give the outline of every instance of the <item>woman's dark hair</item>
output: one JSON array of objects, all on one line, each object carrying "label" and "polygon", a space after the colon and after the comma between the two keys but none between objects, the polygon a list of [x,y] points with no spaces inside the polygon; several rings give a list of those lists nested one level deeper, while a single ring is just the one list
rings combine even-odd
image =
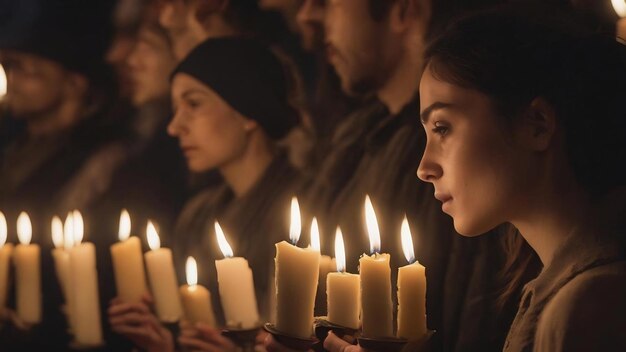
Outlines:
[{"label": "woman's dark hair", "polygon": [[[563,128],[568,159],[578,183],[593,197],[601,197],[609,191],[626,184],[626,169],[622,164],[626,158],[626,74],[624,66],[624,47],[617,43],[613,33],[598,33],[590,30],[574,16],[561,12],[556,15],[545,9],[531,9],[517,5],[483,12],[458,20],[446,31],[429,44],[425,53],[425,65],[436,78],[465,88],[477,90],[489,96],[505,122],[511,121],[528,107],[532,100],[541,96],[555,109],[559,125]],[[509,248],[517,257],[510,261],[506,270],[509,284],[504,290],[508,295],[516,290],[514,284],[526,269],[514,263],[525,263],[530,250],[520,252],[520,242]]]}]

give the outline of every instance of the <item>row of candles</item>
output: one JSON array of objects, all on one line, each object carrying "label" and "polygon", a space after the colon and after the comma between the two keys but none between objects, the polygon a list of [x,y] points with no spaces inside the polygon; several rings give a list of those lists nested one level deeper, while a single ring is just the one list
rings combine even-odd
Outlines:
[{"label": "row of candles", "polygon": [[[304,338],[311,336],[313,326],[315,298],[320,280],[325,280],[327,295],[328,322],[356,330],[361,327],[363,336],[382,338],[398,337],[417,340],[426,334],[425,294],[426,290],[425,268],[415,260],[411,235],[406,216],[401,227],[402,246],[409,264],[398,269],[398,306],[397,331],[394,335],[390,255],[380,252],[380,236],[376,216],[370,199],[366,196],[365,205],[366,222],[370,240],[370,255],[364,254],[359,261],[359,274],[346,273],[344,242],[341,230],[337,228],[335,239],[335,259],[320,254],[318,223],[314,217],[311,228],[311,246],[303,248],[297,246],[301,230],[300,210],[296,199],[292,198],[291,211],[290,242],[282,241],[276,244],[275,271],[276,301],[276,329],[288,335]],[[119,241],[110,247],[118,296],[123,302],[138,302],[148,290],[144,262],[146,267],[157,315],[162,322],[175,322],[183,317],[190,321],[216,325],[209,291],[197,282],[197,267],[193,256],[186,259],[187,285],[178,287],[171,250],[162,247],[155,226],[148,221],[146,236],[151,250],[142,255],[140,238],[130,235],[131,222],[128,212],[124,210],[120,216]],[[84,345],[98,345],[103,342],[100,318],[95,247],[92,243],[82,241],[84,224],[79,211],[69,213],[64,223],[57,217],[52,219],[53,255],[57,277],[65,298],[69,326],[77,343]],[[17,222],[19,244],[14,248],[7,240],[6,220],[0,212],[0,312],[5,305],[9,283],[9,263],[12,256],[15,267],[16,295],[16,313],[23,322],[33,324],[41,322],[40,249],[37,244],[31,244],[32,230],[27,213],[20,213]],[[249,329],[258,326],[260,322],[254,289],[252,270],[245,258],[235,256],[220,225],[215,222],[216,239],[225,258],[215,261],[220,297],[227,324],[230,328]],[[336,264],[336,271],[329,269],[331,264]]]}]

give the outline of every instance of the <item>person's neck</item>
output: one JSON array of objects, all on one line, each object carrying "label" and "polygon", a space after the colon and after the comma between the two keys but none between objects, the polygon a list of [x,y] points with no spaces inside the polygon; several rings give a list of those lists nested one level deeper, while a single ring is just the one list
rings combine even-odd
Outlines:
[{"label": "person's neck", "polygon": [[377,92],[377,96],[387,107],[392,114],[396,114],[400,112],[404,106],[410,102],[414,98],[417,93],[419,88],[419,84],[422,72],[422,54],[420,48],[405,48],[404,53],[398,60],[398,64],[392,69],[388,78]]},{"label": "person's neck", "polygon": [[550,265],[558,249],[563,245],[574,228],[581,223],[588,213],[589,207],[589,200],[586,193],[573,181],[559,186],[554,184],[550,187],[544,187],[542,191],[535,192],[527,207],[530,211],[519,218],[511,221],[524,238],[537,254],[545,267]]},{"label": "person's neck", "polygon": [[237,159],[230,162],[219,169],[226,182],[233,191],[236,197],[239,198],[246,194],[257,182],[262,177],[274,158],[277,152],[270,142],[259,136],[251,136],[251,138],[245,152]]},{"label": "person's neck", "polygon": [[52,135],[56,134],[73,126],[83,117],[83,112],[79,103],[74,101],[66,101],[56,108],[48,112],[43,113],[36,117],[31,118],[27,123],[27,130],[30,137],[38,137]]}]

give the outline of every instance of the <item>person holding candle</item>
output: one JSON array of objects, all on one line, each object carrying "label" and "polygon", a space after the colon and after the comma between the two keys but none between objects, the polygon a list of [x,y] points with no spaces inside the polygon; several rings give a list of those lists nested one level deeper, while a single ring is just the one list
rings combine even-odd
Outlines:
[{"label": "person holding candle", "polygon": [[584,24],[570,16],[553,17],[544,12],[512,7],[478,14],[458,22],[426,49],[425,72],[420,85],[421,117],[428,139],[418,172],[420,179],[434,184],[436,198],[442,202],[442,209],[453,218],[456,230],[466,236],[475,236],[502,223],[513,224],[544,264],[541,274],[525,286],[517,315],[509,331],[504,351],[624,350],[626,346],[626,252],[625,248],[626,174],[620,162],[626,158],[626,110],[623,103],[626,95],[626,71],[623,60],[624,47],[611,35],[593,34]]},{"label": "person holding candle", "polygon": [[[168,128],[169,132],[179,139],[190,170],[198,172],[217,168],[226,183],[219,188],[206,190],[191,200],[180,215],[173,247],[176,262],[180,265],[189,254],[195,256],[204,269],[199,281],[208,284],[213,295],[219,321],[224,321],[220,309],[214,260],[224,257],[215,240],[214,221],[219,221],[237,255],[246,258],[253,270],[255,288],[261,316],[266,320],[269,313],[269,292],[271,283],[273,244],[287,233],[286,211],[291,197],[297,192],[299,173],[290,164],[285,153],[276,143],[298,123],[298,114],[289,103],[289,78],[283,70],[281,62],[268,48],[249,39],[231,37],[210,39],[195,48],[174,72],[172,95],[176,112]],[[242,80],[246,85],[235,85]]]}]

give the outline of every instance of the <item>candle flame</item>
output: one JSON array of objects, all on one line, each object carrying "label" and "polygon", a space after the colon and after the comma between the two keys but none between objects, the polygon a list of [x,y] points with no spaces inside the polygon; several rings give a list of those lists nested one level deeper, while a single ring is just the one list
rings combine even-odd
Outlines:
[{"label": "candle flame", "polygon": [[217,221],[214,224],[214,225],[216,236],[217,241],[220,249],[225,257],[228,258],[233,257],[233,251],[225,236],[225,235],[221,227]]},{"label": "candle flame", "polygon": [[301,231],[301,217],[299,204],[297,198],[293,197],[291,201],[291,214],[290,231],[290,235],[289,237],[292,243],[292,244],[296,245],[300,237]]},{"label": "candle flame", "polygon": [[52,240],[55,247],[56,248],[62,248],[64,245],[64,243],[63,224],[61,220],[58,216],[54,216],[52,219],[51,226],[51,230]]},{"label": "candle flame", "polygon": [[161,245],[160,243],[160,239],[154,224],[153,224],[151,220],[148,220],[146,231],[147,240],[150,248],[151,250],[155,250],[159,249]]},{"label": "candle flame", "polygon": [[197,266],[196,261],[193,257],[189,256],[186,261],[186,274],[187,284],[190,286],[196,286],[197,284]]},{"label": "candle flame", "polygon": [[126,209],[122,209],[120,216],[119,227],[118,237],[120,241],[124,241],[130,237],[131,225],[130,215]]},{"label": "candle flame", "polygon": [[18,217],[17,222],[17,230],[18,238],[20,243],[25,245],[30,244],[32,237],[32,227],[30,219],[26,212],[21,212]]},{"label": "candle flame", "polygon": [[7,226],[7,222],[5,217],[3,213],[1,211],[0,213],[0,247],[4,246],[7,240],[8,231]]},{"label": "candle flame", "polygon": [[344,272],[346,267],[345,248],[341,228],[337,227],[335,239],[335,252],[337,271],[340,272]]},{"label": "candle flame", "polygon": [[7,78],[6,73],[2,65],[0,63],[0,100],[6,95],[7,91]]},{"label": "candle flame", "polygon": [[614,10],[619,17],[626,17],[626,1],[624,0],[611,0],[612,5]]},{"label": "candle flame", "polygon": [[415,261],[415,257],[413,245],[412,237],[408,221],[405,214],[402,224],[401,229],[401,236],[402,246],[405,257],[409,263],[413,263]]},{"label": "candle flame", "polygon": [[365,202],[365,215],[370,244],[370,253],[372,254],[380,252],[381,246],[381,241],[377,218],[371,201],[369,195],[366,195]]},{"label": "candle flame", "polygon": [[84,224],[82,215],[78,210],[74,210],[72,213],[73,231],[73,242],[77,245],[81,243],[84,236]]},{"label": "candle flame", "polygon": [[71,211],[66,217],[64,225],[64,246],[66,250],[71,248],[74,244],[75,235],[74,226],[74,215]]},{"label": "candle flame", "polygon": [[310,237],[311,235],[311,248],[319,252],[321,251],[320,238],[318,223],[316,218],[314,217],[311,224]]}]

